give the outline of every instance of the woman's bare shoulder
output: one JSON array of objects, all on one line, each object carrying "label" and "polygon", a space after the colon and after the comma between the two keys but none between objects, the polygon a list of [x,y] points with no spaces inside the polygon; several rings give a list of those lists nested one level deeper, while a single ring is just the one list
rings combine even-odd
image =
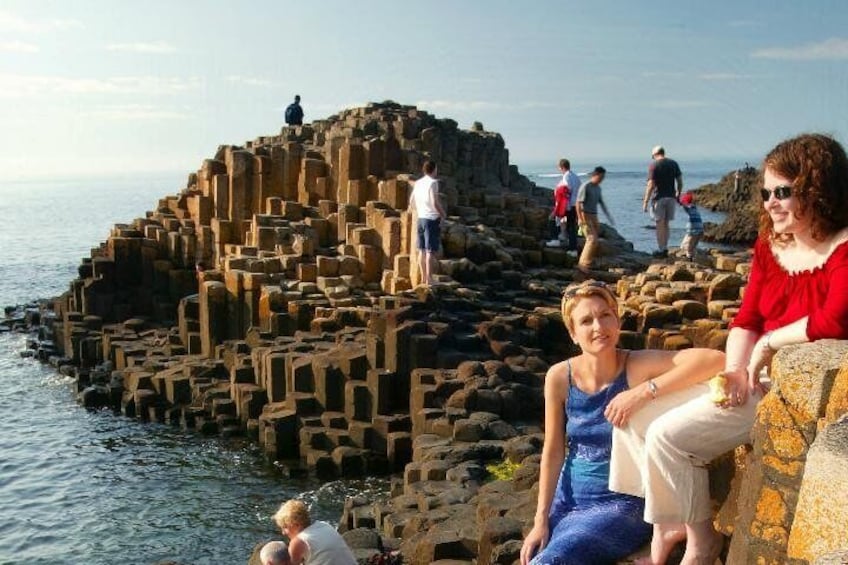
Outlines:
[{"label": "woman's bare shoulder", "polygon": [[562,383],[567,383],[571,369],[571,363],[573,358],[553,364],[547,371],[545,377],[545,382],[558,385]]}]

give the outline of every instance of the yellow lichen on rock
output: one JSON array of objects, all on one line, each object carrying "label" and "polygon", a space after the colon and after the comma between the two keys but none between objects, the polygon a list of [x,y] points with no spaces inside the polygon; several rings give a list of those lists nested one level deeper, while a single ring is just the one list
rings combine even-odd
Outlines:
[{"label": "yellow lichen on rock", "polygon": [[796,459],[803,456],[808,447],[807,443],[803,435],[796,429],[775,427],[768,431],[768,436],[771,441],[774,452],[777,456],[787,459]]},{"label": "yellow lichen on rock", "polygon": [[804,468],[803,464],[797,461],[785,461],[779,457],[771,456],[763,456],[763,463],[764,465],[773,469],[783,475],[791,477],[799,477],[803,472]]},{"label": "yellow lichen on rock", "polygon": [[848,356],[842,361],[842,367],[836,377],[832,388],[827,406],[824,420],[827,424],[834,422],[846,414],[848,414]]},{"label": "yellow lichen on rock", "polygon": [[826,427],[810,449],[799,494],[798,501],[787,548],[787,556],[811,562],[832,551],[845,548],[845,537],[848,530],[848,491],[845,487],[845,469],[848,462],[848,416]]},{"label": "yellow lichen on rock", "polygon": [[774,489],[768,488],[764,488],[757,503],[756,514],[756,520],[765,525],[775,525],[784,523],[787,513],[787,508],[783,498],[780,492]]}]

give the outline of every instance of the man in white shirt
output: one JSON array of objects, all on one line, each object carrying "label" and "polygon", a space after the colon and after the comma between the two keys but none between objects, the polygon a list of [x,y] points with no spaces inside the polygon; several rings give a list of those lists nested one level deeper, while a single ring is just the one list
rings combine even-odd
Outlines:
[{"label": "man in white shirt", "polygon": [[446,214],[440,202],[438,193],[437,166],[435,162],[429,159],[424,162],[422,169],[424,175],[414,183],[410,197],[408,209],[417,213],[417,236],[418,264],[421,275],[421,282],[428,286],[432,284],[432,267],[435,255],[439,251],[440,241],[440,221]]},{"label": "man in white shirt", "polygon": [[568,242],[568,250],[576,252],[578,249],[577,243],[578,221],[576,206],[577,195],[581,184],[579,176],[570,169],[570,161],[567,159],[560,159],[559,164],[560,171],[563,175],[561,183],[568,187],[570,194],[570,199],[566,217],[566,231]]}]

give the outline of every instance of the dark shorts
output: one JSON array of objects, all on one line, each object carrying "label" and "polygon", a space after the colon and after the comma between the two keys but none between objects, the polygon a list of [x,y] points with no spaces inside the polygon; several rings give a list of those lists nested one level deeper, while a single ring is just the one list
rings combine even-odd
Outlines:
[{"label": "dark shorts", "polygon": [[418,219],[417,235],[418,243],[418,249],[434,252],[438,252],[440,244],[440,219]]}]

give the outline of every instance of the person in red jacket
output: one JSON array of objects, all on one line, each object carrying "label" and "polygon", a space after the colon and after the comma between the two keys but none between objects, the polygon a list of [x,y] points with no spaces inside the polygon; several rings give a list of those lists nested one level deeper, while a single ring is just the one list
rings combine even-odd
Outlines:
[{"label": "person in red jacket", "polygon": [[555,222],[556,229],[552,229],[552,240],[548,242],[547,246],[560,246],[569,240],[568,225],[568,215],[572,192],[568,184],[567,175],[569,164],[566,159],[561,159],[558,166],[563,174],[563,177],[556,186],[553,193],[554,199],[554,205],[551,213],[551,217]]},{"label": "person in red jacket", "polygon": [[724,399],[716,403],[704,397],[706,387],[699,385],[664,403],[653,403],[634,415],[629,425],[615,430],[609,487],[614,491],[645,496],[645,520],[654,525],[650,558],[641,562],[654,565],[664,563],[674,544],[686,538],[686,549],[682,564],[713,563],[721,549],[723,537],[713,529],[706,463],[747,441],[765,385],[760,379],[766,376],[773,354],[782,347],[828,338],[848,339],[848,158],[842,146],[828,135],[806,134],[779,143],[764,159],[759,235],[755,244],[750,275],[739,312],[733,320],[726,346]]}]

